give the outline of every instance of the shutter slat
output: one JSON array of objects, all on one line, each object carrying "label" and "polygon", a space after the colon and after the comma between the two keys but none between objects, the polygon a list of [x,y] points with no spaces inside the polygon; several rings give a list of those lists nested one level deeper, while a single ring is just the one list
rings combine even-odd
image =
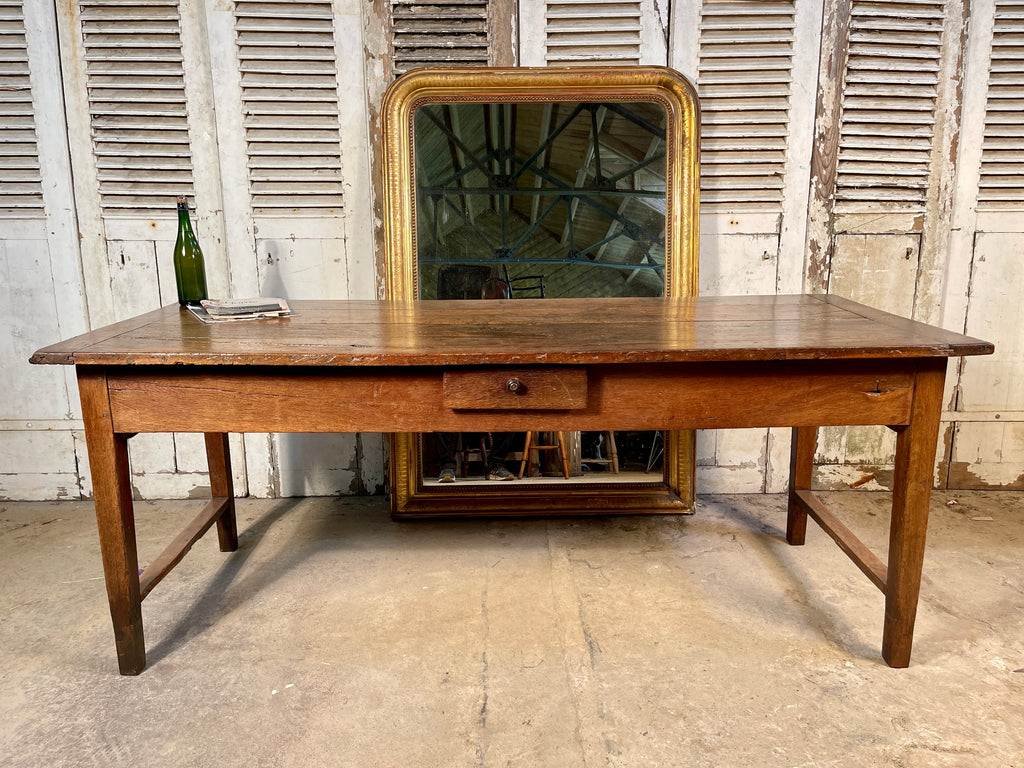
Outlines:
[{"label": "shutter slat", "polygon": [[343,212],[341,208],[337,203],[341,194],[310,195],[294,196],[283,194],[274,194],[260,195],[254,194],[252,203],[255,210],[266,214],[283,215],[294,214],[311,215],[338,216]]},{"label": "shutter slat", "polygon": [[760,115],[754,120],[746,120],[736,119],[728,122],[720,121],[718,115],[712,116],[702,123],[705,129],[702,134],[710,139],[722,139],[728,137],[736,138],[766,136],[786,136],[785,115],[777,116],[769,113]]},{"label": "shutter slat", "polygon": [[0,212],[0,218],[39,219],[45,216],[34,113],[32,105],[28,67],[28,53],[21,4],[4,7],[0,20]]},{"label": "shutter slat", "polygon": [[758,125],[777,126],[782,123],[782,128],[779,132],[784,135],[785,113],[766,111],[749,111],[737,110],[735,111],[723,111],[709,114],[702,118],[702,124],[707,130],[704,134],[719,133],[719,126],[736,126],[745,127]]},{"label": "shutter slat", "polygon": [[848,162],[845,171],[849,178],[855,177],[868,178],[876,176],[890,183],[893,176],[907,176],[911,177],[919,175],[922,169],[920,164],[901,164],[895,161],[899,158],[894,157],[888,166],[882,167],[878,164],[870,161],[861,163],[853,162]]},{"label": "shutter slat", "polygon": [[727,146],[726,151],[719,152],[712,147],[704,145],[701,152],[701,166],[722,164],[726,165],[745,164],[756,165],[763,162],[775,167],[785,159],[784,148],[774,151],[765,151],[747,152],[736,150],[731,147]]},{"label": "shutter slat", "polygon": [[703,180],[703,190],[733,190],[741,193],[753,189],[763,192],[770,190],[782,190],[783,182],[781,178],[774,176],[749,176],[745,175],[735,176],[723,175]]},{"label": "shutter slat", "polygon": [[301,156],[313,160],[325,161],[321,159],[326,155],[326,161],[338,162],[340,163],[340,157],[327,154],[324,145],[316,142],[302,141],[266,141],[254,142],[249,146],[250,163],[256,158],[262,157],[267,158],[272,158],[276,156]]},{"label": "shutter slat", "polygon": [[926,23],[930,19],[940,21],[943,15],[942,2],[938,0],[902,0],[898,2],[892,2],[888,0],[879,0],[875,2],[855,2],[852,11],[853,19],[870,21],[877,18],[907,19],[908,23]]},{"label": "shutter slat", "polygon": [[404,35],[441,36],[450,34],[457,35],[486,35],[487,29],[486,19],[449,19],[435,18],[433,19],[418,19],[413,23],[395,20],[393,30],[396,35]]},{"label": "shutter slat", "polygon": [[[311,109],[324,103],[336,104],[336,92],[328,89],[316,89],[297,85],[295,88],[274,87],[271,81],[249,78],[248,81],[251,85],[243,87],[242,97],[245,105],[254,104],[254,109],[264,109],[268,103],[285,107],[309,104]],[[308,86],[309,82],[303,81],[303,86]],[[336,106],[331,109],[336,111]]]},{"label": "shutter slat", "polygon": [[[760,42],[753,42],[748,45],[739,46],[735,44],[723,43],[717,40],[701,41],[701,65],[703,69],[705,60],[713,60],[717,58],[732,60],[738,57],[757,60],[769,59],[773,57],[786,58],[791,58],[793,54],[792,47],[788,45],[765,45]],[[774,62],[775,66],[778,66],[778,62]]]},{"label": "shutter slat", "polygon": [[261,0],[248,1],[240,0],[235,3],[234,13],[236,18],[304,19],[316,19],[325,20],[333,24],[333,11],[330,3],[320,2],[265,2]]},{"label": "shutter slat", "polygon": [[[702,180],[701,199],[701,204],[711,206],[711,210],[722,210],[739,205],[743,205],[745,209],[772,211],[778,207],[779,190],[771,189],[745,188],[731,188],[723,190],[711,188],[705,188]],[[748,203],[757,205],[747,207]]]},{"label": "shutter slat", "polygon": [[187,146],[189,139],[187,130],[163,130],[154,128],[150,130],[134,130],[104,129],[102,139],[95,139],[96,148],[112,145],[128,145],[133,143],[146,144],[156,147],[169,144]]},{"label": "shutter slat", "polygon": [[[866,164],[876,160],[877,156],[874,146],[870,146],[865,149],[851,148],[844,148],[840,153],[841,157],[850,164],[862,169]],[[897,154],[893,153],[889,158],[889,163],[905,163],[914,164],[926,168],[930,158],[928,151],[905,150]]]},{"label": "shutter slat", "polygon": [[723,153],[735,150],[750,151],[764,150],[785,151],[786,143],[782,135],[775,137],[760,137],[751,135],[749,131],[741,135],[720,138],[714,135],[708,136],[706,141],[702,138],[702,143],[708,150]]},{"label": "shutter slat", "polygon": [[[136,184],[150,184],[149,173],[149,168],[135,170],[122,168],[118,168],[109,171],[101,169],[98,173],[98,178],[101,184],[112,183],[125,186]],[[176,183],[188,183],[191,178],[189,172],[172,170],[163,176],[164,181]]]},{"label": "shutter slat", "polygon": [[478,36],[442,37],[436,34],[411,34],[403,36],[401,41],[404,46],[416,48],[447,49],[465,48],[480,49],[480,40]]},{"label": "shutter slat", "polygon": [[139,157],[125,156],[109,157],[100,155],[96,159],[96,166],[100,174],[105,174],[112,179],[117,173],[127,174],[148,173],[153,169],[168,171],[172,176],[180,172],[179,161],[173,157],[164,158],[154,155],[143,156]]},{"label": "shutter slat", "polygon": [[452,66],[480,65],[487,62],[487,54],[474,45],[468,49],[436,48],[420,48],[395,54],[396,70],[407,71],[413,68],[410,62],[418,62],[424,65],[437,66],[447,65]]},{"label": "shutter slat", "polygon": [[[178,158],[177,163],[173,166],[175,170],[190,170],[191,153],[188,144],[180,144],[174,145],[166,144],[157,146],[147,143],[104,142],[96,144],[94,148],[94,154],[98,157],[108,157],[111,164],[122,163],[125,158],[130,157],[142,158],[155,156],[165,158]],[[160,184],[163,174],[159,169],[153,168],[153,184]]]},{"label": "shutter slat", "polygon": [[986,137],[983,143],[983,148],[995,151],[1007,151],[1011,150],[1018,151],[1024,148],[1024,137],[1018,134],[1011,137]]},{"label": "shutter slat", "polygon": [[[240,36],[250,33],[275,34],[282,36],[303,36],[311,34],[321,34],[325,32],[324,22],[300,18],[286,19],[279,19],[278,17],[250,19],[236,17],[236,31]],[[333,27],[328,23],[326,30],[330,31]]]},{"label": "shutter slat", "polygon": [[[588,35],[589,39],[585,47],[589,48],[605,46],[627,46],[634,47],[635,37],[621,30],[616,32],[595,32]],[[548,48],[567,47],[580,47],[577,35],[550,35],[547,40]]]},{"label": "shutter slat", "polygon": [[309,181],[311,174],[314,179],[331,180],[340,183],[342,179],[339,168],[316,168],[312,174],[306,173],[304,168],[273,168],[260,172],[255,171],[251,174],[254,184],[269,182],[280,183],[284,182]]}]

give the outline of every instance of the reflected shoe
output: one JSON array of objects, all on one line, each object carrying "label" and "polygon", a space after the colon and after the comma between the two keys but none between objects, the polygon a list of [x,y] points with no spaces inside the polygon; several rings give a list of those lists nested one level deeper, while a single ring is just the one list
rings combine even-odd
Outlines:
[{"label": "reflected shoe", "polygon": [[454,483],[456,479],[454,469],[448,468],[442,468],[439,473],[438,480],[439,483]]},{"label": "reflected shoe", "polygon": [[515,479],[515,475],[504,466],[496,466],[488,469],[487,478],[488,480],[497,481],[510,481]]}]

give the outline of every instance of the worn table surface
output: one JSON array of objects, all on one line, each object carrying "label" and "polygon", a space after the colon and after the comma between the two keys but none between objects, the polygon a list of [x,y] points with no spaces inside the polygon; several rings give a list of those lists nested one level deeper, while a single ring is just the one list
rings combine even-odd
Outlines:
[{"label": "worn table surface", "polygon": [[[32,362],[76,365],[110,610],[121,673],[138,674],[146,664],[141,602],[214,524],[222,550],[233,551],[238,544],[227,433],[231,432],[564,430],[571,429],[676,429],[788,426],[793,428],[786,537],[792,545],[804,543],[807,518],[814,519],[886,597],[881,654],[892,667],[909,665],[923,560],[928,511],[948,356],[992,353],[989,343],[893,316],[831,295],[646,299],[388,302],[368,301],[295,302],[296,317],[207,325],[175,305],[39,350]],[[135,538],[128,442],[135,433],[169,431],[205,432],[212,499],[189,526],[141,572]],[[812,493],[811,480],[818,426],[884,424],[897,432],[888,554],[884,562]]]},{"label": "worn table surface", "polygon": [[991,353],[992,344],[881,312],[832,295],[600,299],[552,299],[462,302],[292,301],[296,315],[288,318],[204,324],[187,311],[172,305],[42,349],[31,358],[36,363],[92,365],[159,364],[332,366],[634,363],[921,357],[941,357]]}]

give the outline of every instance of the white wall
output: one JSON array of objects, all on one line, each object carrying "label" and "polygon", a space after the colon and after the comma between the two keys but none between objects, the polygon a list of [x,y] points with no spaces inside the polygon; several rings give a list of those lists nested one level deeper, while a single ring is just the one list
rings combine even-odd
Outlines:
[{"label": "white wall", "polygon": [[[1024,487],[1024,352],[1021,320],[1024,165],[1001,162],[1000,142],[1024,153],[1020,98],[999,89],[1024,74],[1002,51],[1024,24],[1006,3],[976,0],[968,13],[960,0],[918,4],[919,19],[906,20],[907,51],[921,53],[935,76],[925,95],[885,96],[857,27],[871,22],[864,3],[854,0],[850,18],[820,0],[771,0],[742,7],[712,0],[636,1],[637,39],[615,55],[626,61],[671,65],[697,81],[704,103],[705,188],[702,194],[700,292],[707,294],[829,292],[995,341],[997,355],[951,366],[936,477],[940,488]],[[374,142],[380,96],[391,76],[387,4],[344,0],[313,0],[293,5],[326,29],[313,57],[279,57],[245,41],[246,30],[290,29],[288,19],[259,14],[273,4],[181,0],[154,57],[180,57],[181,120],[191,168],[184,182],[169,171],[167,185],[185,184],[195,201],[197,230],[206,252],[211,291],[218,295],[281,295],[291,298],[364,298],[379,295],[373,200]],[[174,300],[170,261],[174,232],[173,212],[122,207],[102,151],[112,129],[96,119],[103,72],[87,62],[104,34],[92,5],[32,3],[8,12],[13,41],[23,21],[32,115],[26,129],[11,99],[1,100],[10,126],[35,135],[41,204],[18,211],[3,205],[19,195],[25,173],[0,164],[0,381],[6,395],[0,419],[0,499],[86,498],[90,485],[73,372],[27,364],[35,348]],[[380,435],[232,436],[237,491],[258,496],[380,492],[385,482],[385,449]],[[271,75],[292,70],[312,84],[307,139],[315,151],[337,159],[334,180],[302,182],[302,206],[290,211],[282,184],[255,180],[260,153],[295,130],[258,111],[264,94],[284,99],[260,68],[269,55]],[[699,433],[698,491],[779,492],[785,487],[789,445],[787,429]],[[909,167],[891,164],[892,153],[855,161],[857,120],[867,104],[894,111],[893,123],[922,108],[924,181],[918,200],[878,203],[856,186],[887,162],[891,179]],[[137,437],[131,441],[134,489],[142,497],[188,496],[207,485],[201,438],[192,434]],[[885,429],[822,430],[817,453],[817,482],[830,487],[881,488],[888,484],[894,443]],[[519,63],[537,65],[564,57],[612,55],[581,37],[578,46],[553,46],[543,0],[519,0],[518,13],[491,14],[519,24],[504,36],[519,39]],[[727,66],[750,55],[775,75],[759,78]],[[149,86],[135,68],[138,92],[143,103]],[[333,108],[325,131],[316,103]]]}]

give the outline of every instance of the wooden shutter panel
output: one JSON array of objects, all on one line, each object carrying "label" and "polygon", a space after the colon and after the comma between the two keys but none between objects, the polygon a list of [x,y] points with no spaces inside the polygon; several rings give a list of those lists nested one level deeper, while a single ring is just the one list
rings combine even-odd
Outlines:
[{"label": "wooden shutter panel", "polygon": [[669,5],[665,0],[518,0],[518,14],[520,21],[518,28],[519,60],[524,66],[571,65],[596,65],[667,64]]},{"label": "wooden shutter panel", "polygon": [[795,0],[768,0],[754,3],[731,0],[711,0],[702,4],[697,85],[702,111],[701,202],[705,210],[762,210],[781,211],[783,192],[795,34]]},{"label": "wooden shutter panel", "polygon": [[618,2],[603,0],[547,0],[545,17],[546,27],[546,60],[548,64],[571,64],[581,62],[589,64],[638,64],[641,60],[641,3],[637,0]]},{"label": "wooden shutter panel", "polygon": [[29,74],[28,55],[21,0],[0,0],[0,218],[43,218],[44,214],[40,168]]},{"label": "wooden shutter panel", "polygon": [[192,173],[177,0],[151,0],[147,2],[127,3],[114,0],[83,0],[79,3],[93,147],[95,153],[101,206],[104,216],[173,216],[173,197],[193,194]]},{"label": "wooden shutter panel", "polygon": [[986,109],[978,203],[979,210],[1024,209],[1024,0],[997,0],[996,5]]},{"label": "wooden shutter panel", "polygon": [[940,0],[853,0],[835,195],[837,213],[873,210],[923,211],[926,201],[941,56],[944,3]]},{"label": "wooden shutter panel", "polygon": [[288,216],[293,214],[338,216],[342,211],[342,195],[338,92],[333,9],[330,0],[315,2],[236,2],[234,8],[251,200],[254,215]]},{"label": "wooden shutter panel", "polygon": [[392,8],[393,58],[395,75],[420,67],[452,65],[469,66],[486,66],[489,61],[488,18],[488,0],[393,0]]}]

